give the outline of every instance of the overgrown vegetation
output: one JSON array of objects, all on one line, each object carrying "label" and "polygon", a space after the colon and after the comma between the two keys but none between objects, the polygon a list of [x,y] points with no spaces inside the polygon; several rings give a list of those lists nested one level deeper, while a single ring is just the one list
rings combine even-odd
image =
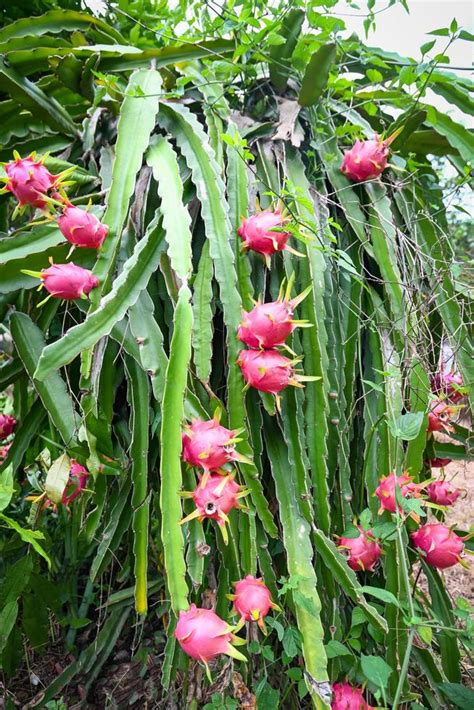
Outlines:
[{"label": "overgrown vegetation", "polygon": [[[367,42],[344,32],[344,9],[357,10],[355,2],[182,2],[171,8],[167,2],[118,1],[101,18],[65,2],[8,7],[0,36],[0,155],[5,163],[36,151],[51,175],[62,175],[38,209],[19,206],[11,191],[0,196],[1,407],[4,444],[0,469],[1,569],[0,651],[7,708],[67,706],[87,697],[101,707],[187,707],[330,708],[333,684],[345,682],[362,689],[370,705],[413,708],[473,707],[468,682],[472,645],[469,602],[449,597],[440,568],[412,536],[421,524],[442,522],[446,508],[427,493],[429,480],[441,477],[432,460],[470,458],[468,406],[473,378],[469,273],[453,261],[453,245],[461,261],[466,250],[446,215],[438,157],[453,166],[449,202],[467,190],[473,139],[467,128],[428,102],[428,87],[467,114],[472,113],[471,82],[446,68],[451,44],[471,38],[457,23],[435,29],[415,60],[369,46],[380,3],[368,2]],[[206,667],[188,657],[174,636],[178,615],[193,603],[231,621],[233,584],[248,575],[261,577],[278,607],[265,616],[266,636],[252,620],[236,630],[246,663],[221,654]],[[305,380],[274,395],[255,389],[256,378],[243,367],[238,325],[256,303],[280,300],[288,287],[287,301],[308,290],[294,311],[305,327],[293,329],[280,352]],[[214,418],[232,432],[223,467],[247,493],[223,518],[206,508],[203,523],[192,517],[196,504],[180,492],[206,486],[205,464],[186,466],[181,450],[186,423]],[[374,179],[352,181],[340,171],[344,151],[376,134],[392,140],[388,167]],[[88,299],[46,298],[34,273],[69,262],[94,272]],[[99,218],[109,231],[100,248],[71,248],[57,224],[67,200]],[[272,236],[292,247],[264,256],[243,246],[242,220],[263,210],[283,213]],[[22,677],[54,648],[69,656],[47,686],[35,691]],[[131,662],[128,673],[139,680],[125,699],[116,700],[121,678],[97,690],[119,651]],[[360,535],[384,550],[370,563],[348,566],[347,548]],[[383,495],[390,472],[410,475],[391,488],[392,513]],[[464,554],[470,552],[469,530],[454,530]],[[73,289],[70,271],[61,286]]]}]

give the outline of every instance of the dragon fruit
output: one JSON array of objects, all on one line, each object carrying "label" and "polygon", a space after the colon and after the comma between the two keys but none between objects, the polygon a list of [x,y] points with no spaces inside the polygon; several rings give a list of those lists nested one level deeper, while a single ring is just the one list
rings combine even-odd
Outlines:
[{"label": "dragon fruit", "polygon": [[444,569],[453,566],[461,560],[461,554],[464,548],[464,541],[448,527],[440,523],[422,525],[417,531],[411,534],[411,538],[415,547],[421,551],[427,564],[438,569]]},{"label": "dragon fruit", "polygon": [[71,459],[71,465],[68,483],[67,484],[62,496],[61,503],[65,506],[67,506],[81,494],[86,487],[88,478],[90,474],[83,466],[79,464],[73,459]]},{"label": "dragon fruit", "polygon": [[456,411],[456,409],[441,401],[437,400],[433,405],[428,414],[428,432],[448,432],[453,431],[453,427],[450,425],[450,421]]},{"label": "dragon fruit", "polygon": [[200,480],[194,491],[181,493],[184,498],[192,498],[196,506],[194,511],[181,520],[181,525],[197,517],[200,523],[206,518],[214,519],[220,527],[226,545],[228,541],[226,525],[228,521],[228,513],[234,508],[243,508],[239,500],[249,492],[242,488],[235,482],[233,474],[224,475],[213,473],[207,475],[207,479],[204,486]]},{"label": "dragon fruit", "polygon": [[461,490],[444,480],[437,480],[429,484],[426,489],[430,501],[436,504],[446,506],[453,505],[461,494]]},{"label": "dragon fruit", "polygon": [[373,710],[363,698],[363,689],[353,687],[347,683],[336,683],[332,685],[333,697],[331,708],[333,710]]},{"label": "dragon fruit", "polygon": [[42,209],[45,205],[48,197],[48,193],[56,186],[59,177],[52,175],[44,165],[42,160],[36,160],[34,154],[28,157],[23,159],[15,152],[15,159],[5,165],[5,169],[8,179],[4,188],[13,194],[18,200],[20,207],[28,205]]},{"label": "dragon fruit", "polygon": [[355,182],[361,182],[373,179],[379,177],[387,165],[389,150],[389,140],[381,140],[376,133],[373,139],[361,141],[357,140],[353,146],[345,152],[341,167],[341,171],[346,177]]},{"label": "dragon fruit", "polygon": [[375,539],[371,530],[365,532],[359,525],[358,527],[360,534],[357,538],[350,538],[342,537],[340,540],[339,549],[348,551],[348,564],[354,571],[373,571],[375,564],[382,553],[381,547]]},{"label": "dragon fruit", "polygon": [[16,424],[16,420],[13,416],[5,414],[0,414],[0,440],[5,439],[12,434],[15,428]]},{"label": "dragon fruit", "polygon": [[281,288],[277,301],[266,303],[259,303],[249,312],[243,312],[243,319],[238,330],[238,338],[252,349],[271,349],[283,345],[285,341],[298,325],[306,325],[307,321],[297,321],[292,318],[296,306],[304,299],[311,289],[311,286],[298,296],[290,300],[289,295],[292,283],[291,278],[287,287],[285,297]]},{"label": "dragon fruit", "polygon": [[100,222],[100,220],[93,214],[72,205],[68,203],[58,220],[58,225],[60,230],[66,239],[72,244],[78,247],[98,249],[102,244],[106,237],[108,232],[108,227]]},{"label": "dragon fruit", "polygon": [[11,443],[0,446],[0,465],[4,462],[8,455],[9,450],[11,446]]},{"label": "dragon fruit", "polygon": [[274,210],[267,210],[259,212],[247,218],[242,218],[242,222],[237,232],[243,242],[243,249],[258,252],[264,256],[268,266],[270,265],[270,258],[272,254],[284,250],[293,251],[287,244],[290,234],[287,232],[274,230],[283,227],[288,220],[278,208]]},{"label": "dragon fruit", "polygon": [[[411,496],[419,496],[419,486],[413,482],[411,477],[405,474],[396,477],[395,473],[390,473],[389,475],[381,478],[379,485],[375,491],[375,495],[379,498],[381,506],[379,511],[379,515],[384,510],[394,513],[397,509],[395,493],[395,488],[396,482],[400,488],[401,494],[404,498]],[[398,506],[400,513],[402,509]]]},{"label": "dragon fruit", "polygon": [[73,263],[67,263],[65,264],[53,264],[48,268],[38,272],[27,270],[22,270],[22,273],[41,279],[45,288],[53,297],[68,300],[72,300],[86,297],[92,289],[97,287],[99,283],[97,278],[92,272]]},{"label": "dragon fruit", "polygon": [[256,622],[264,632],[265,630],[264,618],[271,608],[276,609],[280,608],[272,602],[271,593],[264,583],[262,579],[248,575],[243,579],[235,583],[235,594],[227,595],[234,603],[234,609],[240,616],[242,622]]},{"label": "dragon fruit", "polygon": [[458,403],[464,397],[463,386],[463,379],[459,373],[439,371],[434,377],[432,381],[432,391],[438,395],[443,395],[453,403]]},{"label": "dragon fruit", "polygon": [[432,468],[442,468],[446,466],[452,462],[452,460],[448,458],[433,458],[428,461],[428,463],[431,467]]},{"label": "dragon fruit", "polygon": [[222,653],[242,661],[246,661],[245,656],[235,649],[232,643],[241,642],[232,632],[234,628],[230,626],[213,611],[209,609],[199,608],[193,603],[187,611],[180,611],[178,620],[174,634],[184,652],[191,657],[206,663]]},{"label": "dragon fruit", "polygon": [[238,356],[237,363],[241,368],[244,379],[248,385],[258,390],[276,395],[290,384],[300,386],[296,378],[292,360],[284,356],[277,350],[272,349],[270,350],[242,350]]},{"label": "dragon fruit", "polygon": [[205,471],[216,470],[230,462],[243,459],[235,450],[235,445],[240,440],[236,438],[238,432],[230,430],[220,425],[218,417],[207,421],[195,419],[191,425],[187,426],[182,437],[182,451],[183,459],[192,466],[201,467]]}]

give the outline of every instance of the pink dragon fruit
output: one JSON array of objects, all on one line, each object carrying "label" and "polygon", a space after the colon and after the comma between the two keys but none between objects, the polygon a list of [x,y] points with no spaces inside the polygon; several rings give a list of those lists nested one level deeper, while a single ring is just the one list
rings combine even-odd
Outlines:
[{"label": "pink dragon fruit", "polygon": [[12,193],[18,200],[20,207],[28,205],[42,209],[45,205],[48,194],[55,186],[58,180],[58,176],[53,176],[43,164],[42,160],[35,160],[34,153],[28,157],[23,159],[15,152],[15,159],[5,165],[5,169],[8,179],[4,188]]},{"label": "pink dragon fruit", "polygon": [[438,505],[447,506],[453,505],[461,494],[461,490],[444,480],[437,480],[429,484],[426,489],[430,501]]},{"label": "pink dragon fruit", "polygon": [[297,321],[292,318],[296,306],[304,299],[311,289],[311,286],[294,299],[289,299],[292,283],[290,278],[284,297],[282,287],[277,301],[266,303],[259,303],[249,312],[243,312],[243,319],[238,331],[238,338],[252,349],[269,349],[281,346],[298,325],[306,325],[307,321]]},{"label": "pink dragon fruit", "polygon": [[296,378],[292,360],[284,356],[277,350],[242,350],[238,356],[237,363],[241,368],[244,379],[248,385],[263,392],[267,392],[276,395],[290,384],[297,386],[301,386]]},{"label": "pink dragon fruit", "polygon": [[[420,489],[418,485],[413,482],[411,477],[405,474],[396,477],[395,473],[390,473],[389,475],[381,478],[379,485],[375,491],[375,495],[379,498],[381,506],[379,511],[379,515],[384,510],[394,513],[397,509],[395,493],[396,482],[401,489],[401,495],[405,498],[409,496],[413,496],[418,497]],[[398,506],[400,513],[402,509]]]},{"label": "pink dragon fruit", "polygon": [[242,661],[246,661],[245,656],[235,649],[232,643],[243,641],[232,633],[233,629],[213,611],[209,609],[199,608],[193,603],[187,611],[180,611],[178,620],[174,634],[184,652],[191,657],[206,663],[222,653]]},{"label": "pink dragon fruit", "polygon": [[450,425],[450,421],[455,413],[457,409],[441,401],[437,400],[433,405],[428,414],[428,432],[448,432],[453,431],[453,427]]},{"label": "pink dragon fruit", "polygon": [[448,458],[433,458],[428,461],[428,463],[431,467],[432,468],[442,468],[446,466],[452,462],[452,460]]},{"label": "pink dragon fruit", "polygon": [[5,414],[0,414],[0,440],[5,439],[12,434],[15,428],[16,424],[16,420],[13,416]]},{"label": "pink dragon fruit", "polygon": [[100,220],[93,214],[72,205],[68,203],[58,220],[58,225],[60,230],[66,239],[72,244],[78,247],[98,249],[102,244],[108,233],[108,227],[100,222]]},{"label": "pink dragon fruit", "polygon": [[438,569],[444,569],[453,566],[461,560],[461,554],[464,548],[464,541],[448,527],[440,523],[434,524],[426,524],[422,526],[415,532],[411,534],[411,538],[415,547],[421,551],[427,564]]},{"label": "pink dragon fruit", "polygon": [[243,242],[243,249],[256,251],[264,256],[268,266],[270,265],[270,258],[272,254],[284,250],[293,251],[287,244],[290,234],[282,231],[275,231],[276,228],[282,228],[288,220],[279,209],[272,210],[267,210],[259,212],[247,218],[242,218],[242,223],[237,231]]},{"label": "pink dragon fruit", "polygon": [[374,537],[371,529],[365,532],[362,527],[358,526],[360,534],[357,538],[348,538],[342,537],[340,540],[339,549],[348,551],[348,564],[354,571],[373,571],[376,563],[382,553],[382,549]]},{"label": "pink dragon fruit", "polygon": [[345,152],[341,167],[341,171],[346,177],[355,182],[361,182],[373,179],[379,177],[387,165],[389,150],[389,140],[381,140],[376,133],[373,139],[361,141],[357,140],[353,146]]},{"label": "pink dragon fruit", "polygon": [[8,455],[9,450],[11,446],[11,443],[0,446],[0,465],[4,462]]},{"label": "pink dragon fruit", "polygon": [[373,710],[373,708],[367,704],[363,697],[363,689],[353,687],[347,683],[336,683],[332,685],[333,697],[331,708],[333,710]]},{"label": "pink dragon fruit", "polygon": [[27,270],[22,270],[23,273],[41,279],[45,288],[53,297],[68,300],[72,300],[86,297],[92,289],[97,287],[99,283],[97,278],[92,272],[73,263],[67,263],[65,264],[53,264],[48,268],[38,272]]},{"label": "pink dragon fruit", "polygon": [[235,482],[233,474],[224,475],[212,473],[207,475],[206,483],[199,482],[194,491],[188,492],[182,492],[181,496],[192,498],[196,506],[195,510],[181,521],[181,525],[197,517],[200,523],[206,518],[214,519],[220,527],[226,545],[228,541],[226,525],[228,521],[228,513],[234,508],[243,508],[239,500],[249,492],[242,488]]},{"label": "pink dragon fruit", "polygon": [[239,432],[230,430],[220,425],[218,417],[207,421],[197,419],[190,425],[186,427],[182,439],[182,454],[185,461],[192,466],[201,467],[205,471],[216,470],[228,463],[234,461],[242,460],[243,457],[236,452],[235,445],[240,440],[236,438]]},{"label": "pink dragon fruit", "polygon": [[272,602],[271,593],[264,583],[262,579],[247,575],[244,579],[234,583],[235,589],[235,594],[227,595],[234,603],[234,608],[241,618],[241,622],[256,622],[264,632],[265,630],[264,618],[271,608],[276,609],[280,608]]},{"label": "pink dragon fruit", "polygon": [[453,403],[458,403],[464,397],[463,386],[463,379],[459,373],[439,371],[434,377],[432,381],[432,391],[438,395],[443,395]]}]

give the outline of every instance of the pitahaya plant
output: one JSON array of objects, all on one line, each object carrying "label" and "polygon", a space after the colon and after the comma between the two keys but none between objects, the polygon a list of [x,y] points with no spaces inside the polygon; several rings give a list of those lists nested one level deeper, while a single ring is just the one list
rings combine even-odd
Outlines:
[{"label": "pitahaya plant", "polygon": [[387,166],[389,150],[390,139],[384,140],[375,135],[373,139],[361,141],[357,140],[353,146],[345,152],[341,168],[341,172],[352,181],[357,182],[361,182],[373,179],[379,177]]},{"label": "pitahaya plant", "polygon": [[244,579],[234,583],[236,593],[228,595],[228,598],[234,602],[234,609],[241,618],[241,623],[248,622],[256,622],[261,629],[265,632],[265,627],[264,618],[271,609],[279,610],[279,607],[272,601],[270,591],[262,580],[251,575],[247,575]]},{"label": "pitahaya plant", "polygon": [[428,564],[438,569],[444,569],[452,566],[461,561],[461,555],[464,548],[464,541],[446,525],[439,523],[424,524],[415,532],[410,535],[414,546],[421,551],[423,557]]},{"label": "pitahaya plant", "polygon": [[243,242],[243,249],[254,251],[263,255],[268,267],[270,267],[270,257],[275,253],[285,250],[300,255],[287,244],[291,233],[283,231],[284,225],[288,222],[288,218],[284,216],[281,210],[277,209],[260,211],[253,215],[247,218],[243,218],[240,226],[237,231]]},{"label": "pitahaya plant", "polygon": [[405,473],[399,476],[392,472],[388,475],[381,478],[378,486],[375,491],[375,495],[379,498],[380,504],[380,513],[386,510],[392,513],[396,512],[397,508],[402,513],[401,507],[397,506],[395,493],[396,484],[399,486],[401,494],[404,498],[411,496],[419,497],[420,487],[413,482],[412,478]]},{"label": "pitahaya plant", "polygon": [[192,603],[188,611],[180,611],[174,635],[184,652],[189,656],[206,664],[218,655],[224,654],[245,662],[247,659],[232,644],[243,642],[233,633],[233,628],[213,611],[209,609],[200,608]]},{"label": "pitahaya plant", "polygon": [[96,276],[89,270],[72,263],[62,264],[54,264],[40,272],[36,272],[28,270],[23,270],[23,273],[41,279],[43,285],[50,295],[56,298],[67,300],[73,300],[87,297],[91,290],[97,287],[99,282]]},{"label": "pitahaya plant", "polygon": [[336,683],[332,685],[333,700],[332,698],[331,710],[372,710],[371,706],[368,705],[363,696],[363,689],[354,687],[347,683]]},{"label": "pitahaya plant", "polygon": [[293,300],[289,298],[292,282],[290,281],[284,297],[281,289],[278,300],[270,303],[259,303],[249,312],[243,312],[242,322],[238,330],[238,338],[250,348],[263,349],[270,349],[284,345],[285,341],[298,325],[307,325],[307,322],[293,319],[293,314],[296,307],[306,296],[312,288],[311,286]]},{"label": "pitahaya plant", "polygon": [[355,571],[373,571],[376,563],[382,553],[382,549],[373,535],[371,530],[364,531],[362,527],[358,526],[360,534],[356,538],[341,537],[339,543],[339,549],[348,551],[347,561],[349,566]]},{"label": "pitahaya plant", "polygon": [[437,480],[429,484],[426,489],[430,501],[439,505],[448,506],[453,505],[461,494],[461,490],[444,480]]},{"label": "pitahaya plant", "polygon": [[248,491],[237,484],[232,474],[224,475],[213,473],[207,475],[206,483],[199,482],[194,491],[182,493],[182,496],[192,498],[197,508],[182,520],[181,525],[196,518],[201,522],[206,518],[215,519],[221,530],[224,541],[227,545],[228,539],[226,524],[228,520],[228,513],[235,508],[239,509],[245,507],[239,502],[242,497],[247,496]]},{"label": "pitahaya plant", "polygon": [[15,428],[16,424],[16,420],[13,416],[5,414],[0,414],[0,441],[6,438],[12,434]]},{"label": "pitahaya plant", "polygon": [[71,204],[67,204],[64,209],[58,220],[58,225],[60,230],[66,239],[76,247],[97,249],[102,245],[108,233],[108,227],[104,224],[93,214]]}]

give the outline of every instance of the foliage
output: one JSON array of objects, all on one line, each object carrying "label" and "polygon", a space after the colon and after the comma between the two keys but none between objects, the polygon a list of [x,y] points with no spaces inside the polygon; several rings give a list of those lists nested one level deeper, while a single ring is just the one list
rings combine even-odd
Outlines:
[{"label": "foliage", "polygon": [[[155,690],[157,703],[169,694],[182,708],[195,691],[203,707],[236,707],[244,692],[255,695],[258,708],[330,706],[330,683],[346,679],[366,687],[377,705],[440,708],[447,700],[455,707],[467,707],[468,689],[461,685],[462,660],[471,647],[469,617],[464,601],[453,603],[438,572],[424,564],[408,542],[415,525],[412,515],[443,517],[444,512],[398,496],[400,513],[379,515],[375,490],[382,475],[407,470],[420,483],[432,476],[426,460],[438,456],[469,458],[469,431],[456,423],[450,444],[438,443],[426,430],[432,379],[447,352],[461,373],[467,391],[474,380],[470,337],[471,303],[464,272],[453,263],[450,226],[444,206],[437,158],[447,159],[457,173],[455,190],[468,182],[473,137],[467,129],[429,103],[428,87],[468,113],[470,81],[445,69],[450,46],[468,35],[455,23],[432,34],[444,47],[427,42],[417,60],[369,46],[346,33],[336,0],[268,4],[259,0],[226,3],[118,1],[102,17],[78,10],[75,3],[35,3],[46,14],[20,20],[21,6],[0,31],[0,150],[3,161],[37,150],[53,174],[70,169],[68,199],[98,215],[110,230],[102,249],[69,251],[55,223],[16,208],[11,195],[0,196],[0,305],[2,324],[1,406],[19,421],[0,472],[2,510],[0,654],[7,685],[22,666],[23,634],[37,655],[47,647],[53,626],[75,658],[33,702],[32,707],[62,707],[67,687],[79,682],[88,694],[122,637],[146,674],[148,655],[159,656],[161,679]],[[205,681],[172,637],[178,611],[205,601],[228,619],[231,584],[248,574],[262,576],[282,610],[267,617],[268,637],[247,629],[249,663],[230,678],[231,661],[211,664],[214,684]],[[283,392],[279,408],[271,396],[245,387],[237,361],[241,345],[236,336],[242,309],[250,310],[254,298],[276,300],[282,281],[295,278],[292,296],[312,286],[297,315],[312,326],[294,331],[289,342],[311,380]],[[196,472],[181,463],[181,434],[185,420],[211,418],[219,409],[223,425],[239,432],[237,478],[249,491],[247,512],[231,511],[227,546],[212,521],[179,523],[194,507],[179,492],[196,484]],[[254,213],[257,201],[264,209],[280,204],[286,211],[291,244],[302,256],[285,251],[273,257],[271,271],[257,254],[243,253],[237,231],[242,217]],[[50,257],[93,269],[100,282],[88,301],[43,301],[29,272],[47,268]],[[380,180],[352,184],[340,171],[343,148],[376,132],[386,137],[396,132],[389,167]],[[354,534],[354,520],[382,540],[385,555],[375,572],[354,572],[337,546],[337,536]],[[44,492],[65,453],[90,471],[86,489],[69,505],[44,505]],[[368,2],[366,34],[378,20],[376,2]],[[418,585],[418,573],[426,577],[428,592]]]}]

